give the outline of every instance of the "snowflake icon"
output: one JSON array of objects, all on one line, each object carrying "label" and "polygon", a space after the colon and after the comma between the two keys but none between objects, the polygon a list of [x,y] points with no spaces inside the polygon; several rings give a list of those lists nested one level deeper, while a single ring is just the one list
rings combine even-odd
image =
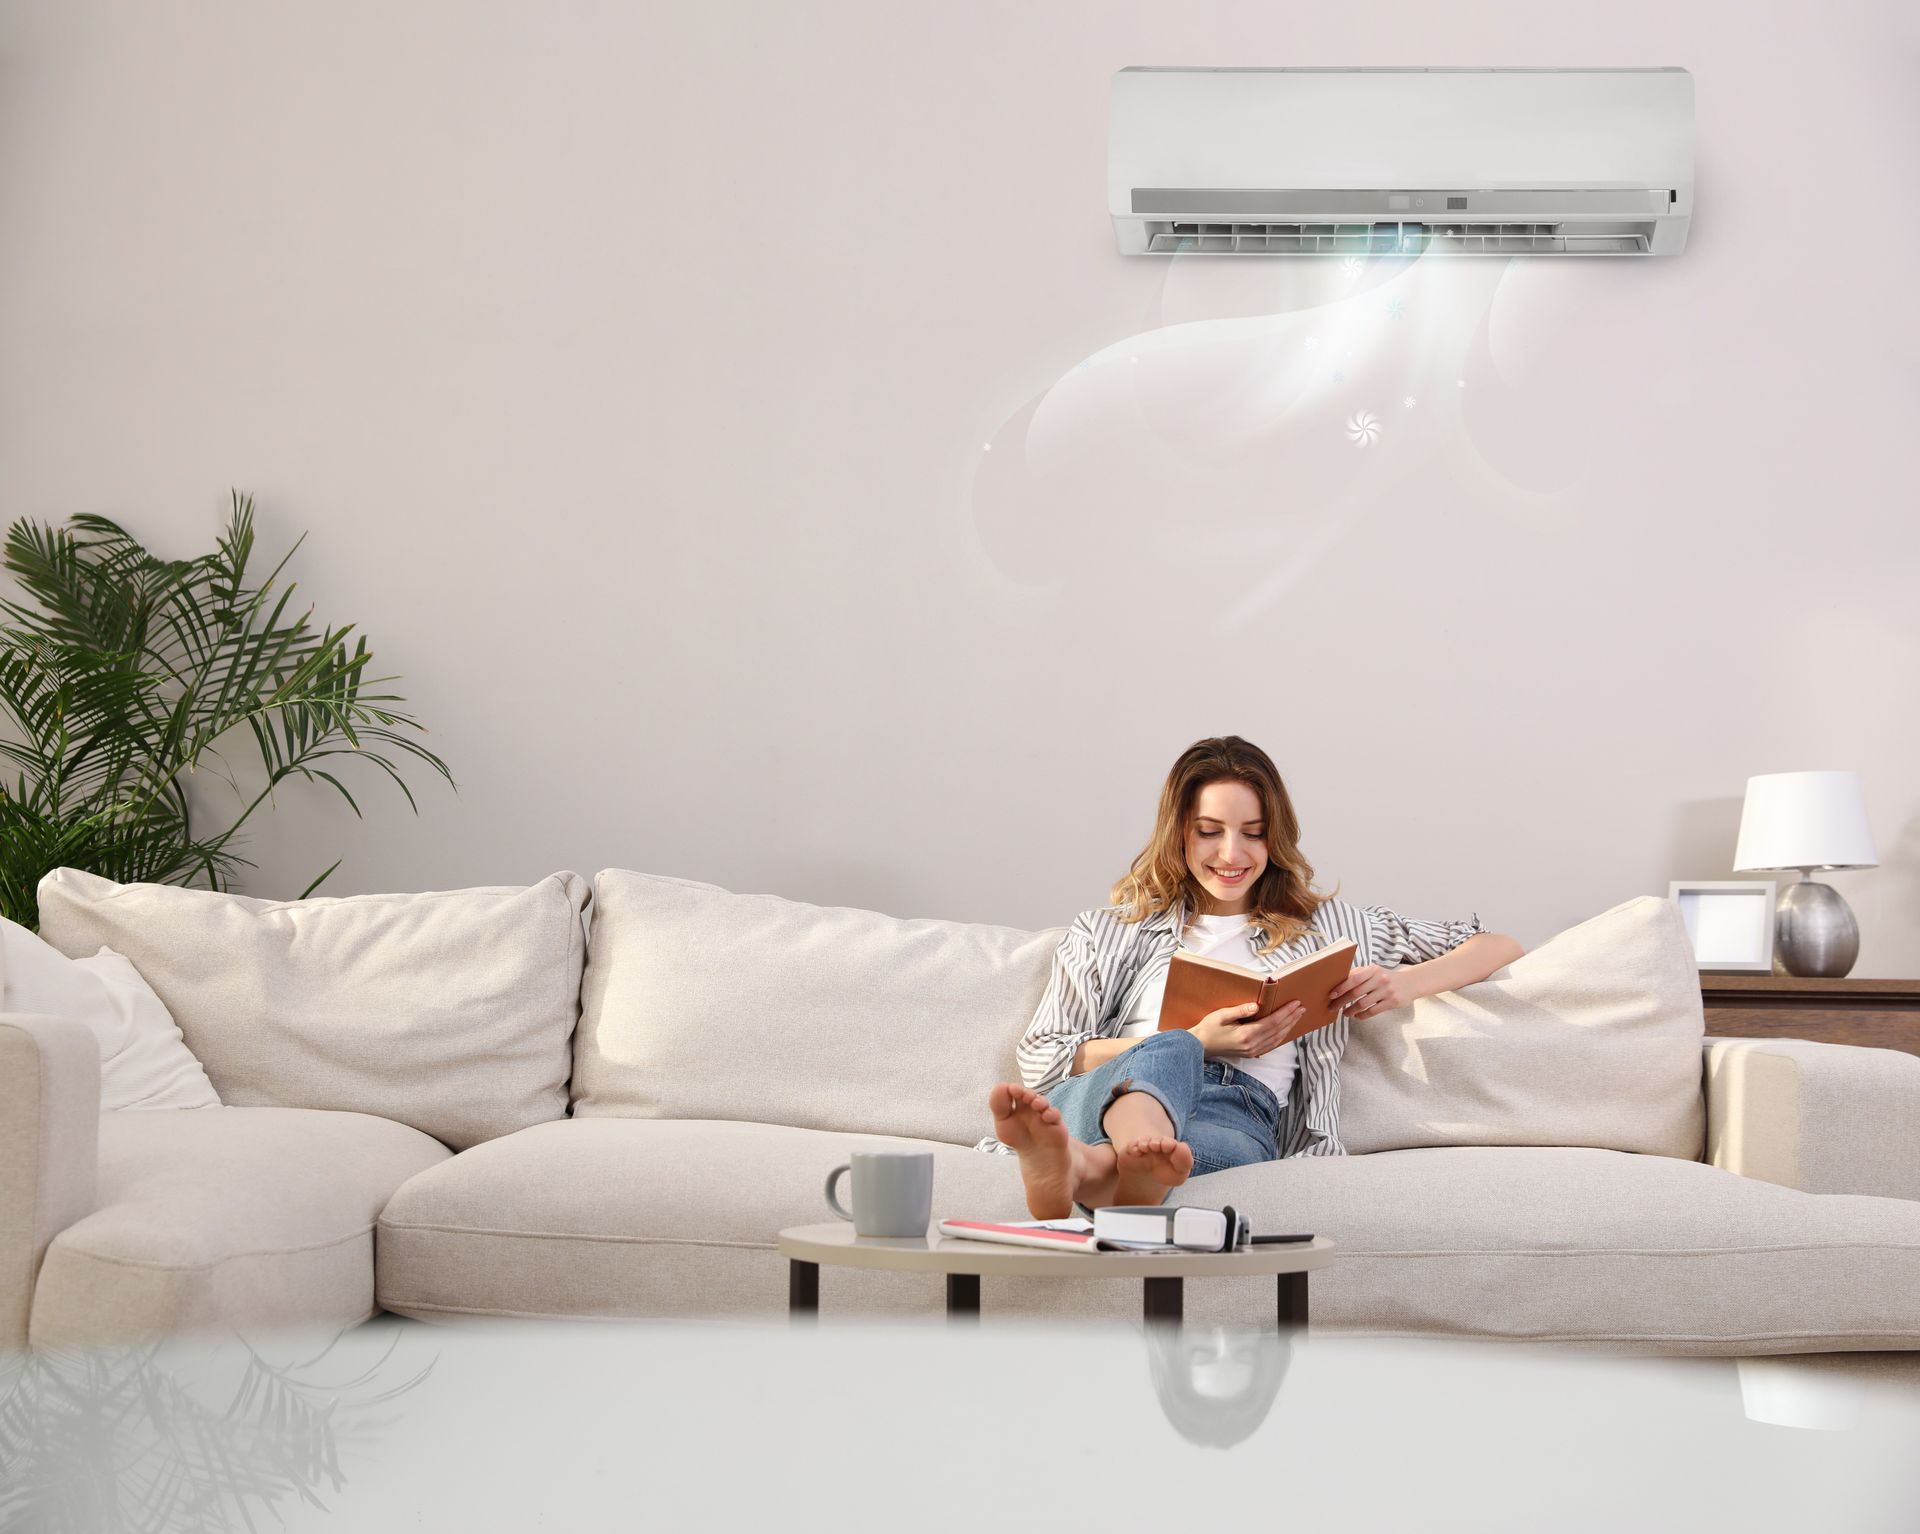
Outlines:
[{"label": "snowflake icon", "polygon": [[1365,270],[1362,262],[1357,256],[1349,255],[1342,261],[1342,271],[1350,279],[1356,278]]},{"label": "snowflake icon", "polygon": [[1371,444],[1378,439],[1382,431],[1382,424],[1378,418],[1370,412],[1362,410],[1351,417],[1347,424],[1347,432],[1349,437],[1355,444],[1363,447]]},{"label": "snowflake icon", "polygon": [[1413,408],[1416,403],[1415,397],[1410,395],[1405,397],[1403,403],[1406,408]]},{"label": "snowflake icon", "polygon": [[1330,376],[1335,383],[1344,381],[1345,375],[1343,370],[1335,369]]},{"label": "snowflake icon", "polygon": [[1406,300],[1397,296],[1386,301],[1385,310],[1389,318],[1398,319],[1406,312]]}]

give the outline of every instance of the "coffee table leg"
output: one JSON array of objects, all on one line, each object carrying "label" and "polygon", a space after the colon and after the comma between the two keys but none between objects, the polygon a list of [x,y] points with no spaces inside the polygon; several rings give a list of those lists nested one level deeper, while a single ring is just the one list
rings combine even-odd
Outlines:
[{"label": "coffee table leg", "polygon": [[1288,1273],[1278,1275],[1278,1325],[1282,1331],[1307,1329],[1309,1322],[1308,1273]]},{"label": "coffee table leg", "polygon": [[946,1279],[946,1293],[947,1313],[950,1320],[961,1321],[978,1321],[980,1307],[980,1275],[962,1274],[947,1274]]},{"label": "coffee table leg", "polygon": [[1180,1324],[1183,1312],[1183,1281],[1179,1276],[1166,1277],[1148,1277],[1144,1279],[1144,1321],[1149,1324],[1159,1323]]},{"label": "coffee table leg", "polygon": [[819,1264],[791,1258],[790,1263],[789,1303],[790,1317],[797,1320],[811,1320],[817,1317],[819,1298]]}]

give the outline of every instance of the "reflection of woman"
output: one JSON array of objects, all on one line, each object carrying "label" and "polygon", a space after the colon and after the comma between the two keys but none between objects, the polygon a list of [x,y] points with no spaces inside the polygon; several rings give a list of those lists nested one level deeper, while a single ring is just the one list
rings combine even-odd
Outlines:
[{"label": "reflection of woman", "polygon": [[[1298,850],[1299,826],[1286,789],[1267,754],[1238,736],[1198,741],[1179,757],[1162,788],[1153,836],[1104,906],[1080,913],[1061,940],[1044,996],[1016,1051],[1023,1084],[998,1083],[988,1095],[995,1130],[977,1148],[1019,1155],[1030,1211],[1040,1219],[1070,1215],[1074,1205],[1157,1203],[1190,1176],[1291,1155],[1340,1155],[1338,1065],[1351,1019],[1363,1022],[1426,995],[1479,981],[1522,954],[1518,943],[1471,920],[1413,921],[1383,906],[1359,907],[1310,889],[1313,870]],[[1283,1045],[1278,1038],[1301,1014],[1292,1004],[1256,1019],[1250,1006],[1213,1011],[1190,1029],[1159,1032],[1156,1026],[1171,953],[1176,947],[1257,969],[1277,969],[1344,936],[1357,944],[1354,969],[1333,994],[1342,1011],[1334,1022]]]},{"label": "reflection of woman", "polygon": [[1146,1335],[1152,1379],[1165,1415],[1184,1438],[1195,1443],[1226,1447],[1246,1439],[1264,1422],[1284,1380],[1291,1353],[1291,1338],[1273,1330],[1248,1331],[1219,1327],[1203,1330],[1167,1325],[1148,1325]]}]

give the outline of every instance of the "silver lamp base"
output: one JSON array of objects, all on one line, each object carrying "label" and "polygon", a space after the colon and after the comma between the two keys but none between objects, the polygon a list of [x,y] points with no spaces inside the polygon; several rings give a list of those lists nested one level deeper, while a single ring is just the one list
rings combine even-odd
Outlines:
[{"label": "silver lamp base", "polygon": [[1834,978],[1846,976],[1857,959],[1860,933],[1853,912],[1839,893],[1830,886],[1805,878],[1784,888],[1777,901],[1773,973],[1792,976]]}]

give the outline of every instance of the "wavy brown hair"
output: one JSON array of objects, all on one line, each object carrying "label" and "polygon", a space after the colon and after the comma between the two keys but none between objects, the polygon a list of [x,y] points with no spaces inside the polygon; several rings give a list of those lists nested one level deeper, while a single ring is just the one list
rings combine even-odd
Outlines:
[{"label": "wavy brown hair", "polygon": [[1155,826],[1148,845],[1135,857],[1130,872],[1111,888],[1110,901],[1126,908],[1120,919],[1134,923],[1184,900],[1188,914],[1206,910],[1211,899],[1187,867],[1186,836],[1200,790],[1217,781],[1238,781],[1252,789],[1262,803],[1268,861],[1252,890],[1248,918],[1256,933],[1256,953],[1295,939],[1309,930],[1312,914],[1331,896],[1312,891],[1313,868],[1299,851],[1299,823],[1282,779],[1266,752],[1240,737],[1232,735],[1199,740],[1183,752],[1170,771],[1161,792]]}]

